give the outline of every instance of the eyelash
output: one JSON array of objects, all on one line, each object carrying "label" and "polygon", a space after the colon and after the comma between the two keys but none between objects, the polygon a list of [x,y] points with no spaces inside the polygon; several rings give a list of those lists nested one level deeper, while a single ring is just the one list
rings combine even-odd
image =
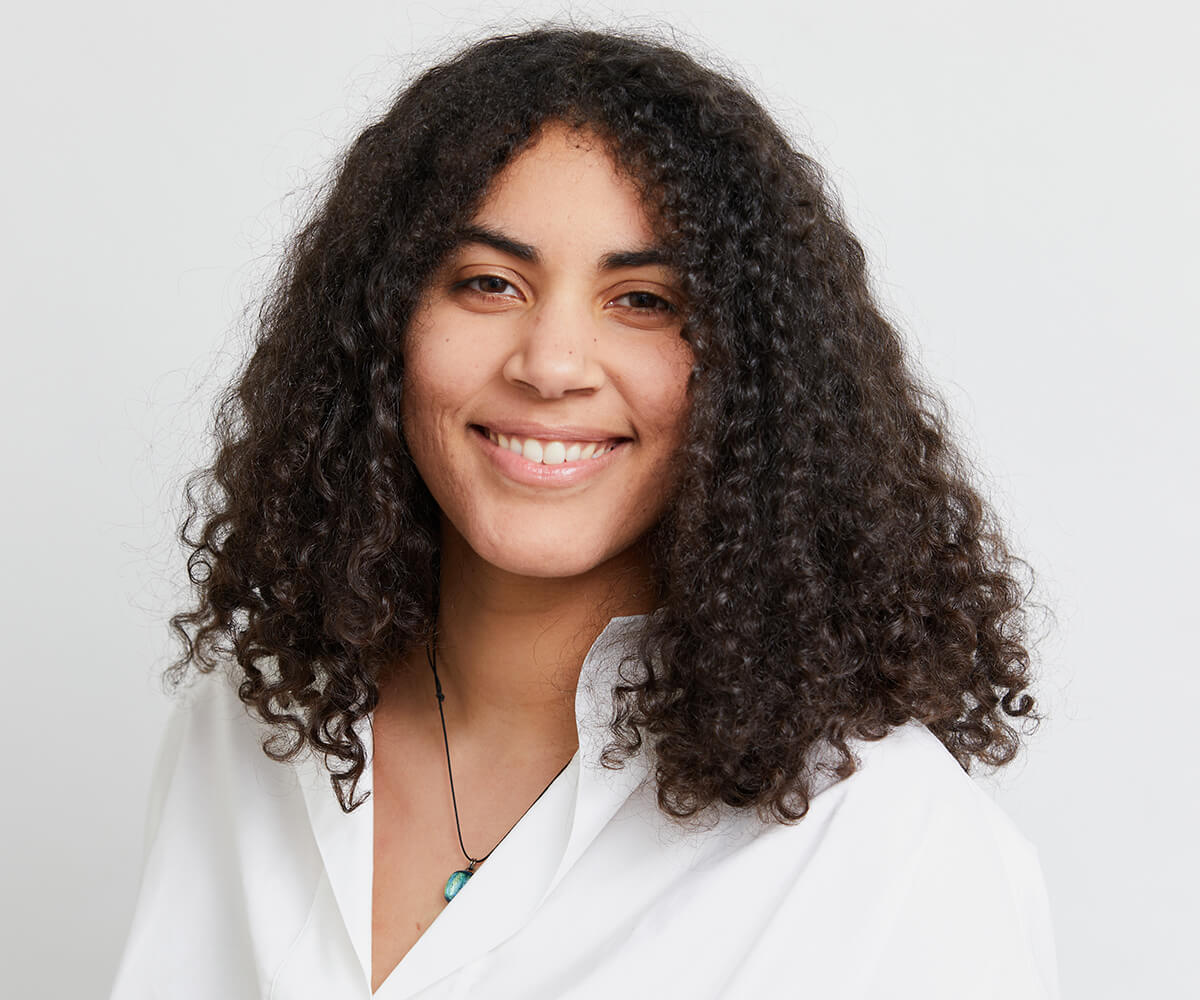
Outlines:
[{"label": "eyelash", "polygon": [[[490,281],[501,282],[505,287],[517,288],[514,284],[499,276],[493,275],[478,275],[459,283],[454,287],[468,290],[487,299],[496,299],[509,298],[510,296],[494,292],[486,292],[478,288],[473,287],[477,282]],[[650,306],[631,306],[627,307],[639,312],[666,312],[673,313],[677,311],[674,305],[664,298],[648,291],[635,290],[621,294],[617,299],[625,298],[629,296],[643,296],[653,300],[657,304]]]}]

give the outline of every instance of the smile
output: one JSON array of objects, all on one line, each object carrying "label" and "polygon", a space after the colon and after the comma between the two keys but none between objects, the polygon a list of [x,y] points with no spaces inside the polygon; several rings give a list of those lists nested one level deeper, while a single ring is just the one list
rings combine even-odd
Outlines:
[{"label": "smile", "polygon": [[554,440],[544,440],[530,437],[522,438],[495,432],[485,428],[489,439],[501,447],[507,449],[531,462],[554,465],[582,460],[591,460],[599,458],[617,445],[618,441],[614,439],[586,442],[575,441],[565,442]]},{"label": "smile", "polygon": [[542,439],[501,434],[483,426],[472,425],[473,436],[480,444],[486,455],[505,477],[527,485],[548,486],[567,486],[586,480],[599,473],[626,450],[630,440],[622,437],[591,441]]}]

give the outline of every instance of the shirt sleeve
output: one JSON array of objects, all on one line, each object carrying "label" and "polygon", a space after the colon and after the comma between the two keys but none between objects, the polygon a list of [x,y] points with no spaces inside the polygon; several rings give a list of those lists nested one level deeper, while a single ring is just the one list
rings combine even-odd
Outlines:
[{"label": "shirt sleeve", "polygon": [[263,728],[238,697],[235,685],[220,671],[199,675],[173,705],[157,755],[147,809],[143,872],[136,906],[111,995],[112,1000],[142,1000],[166,996],[174,1000],[259,1000],[272,995],[276,978],[317,904],[325,875],[296,768],[269,759],[262,751]]},{"label": "shirt sleeve", "polygon": [[144,928],[147,896],[153,895],[152,874],[149,863],[162,823],[168,792],[178,767],[189,724],[193,691],[189,689],[174,699],[156,750],[144,820],[140,884],[130,929],[127,936],[111,994],[112,1000],[154,995],[138,983],[137,966],[146,936]]},{"label": "shirt sleeve", "polygon": [[883,896],[881,918],[873,925],[872,940],[863,941],[864,969],[863,997],[895,995],[895,983],[919,984],[924,1000],[953,1000],[966,996],[983,1000],[1055,1000],[1059,997],[1052,927],[1042,871],[1035,849],[1001,816],[987,817],[989,802],[981,809],[985,816],[933,815],[918,850],[900,870],[890,896]]},{"label": "shirt sleeve", "polygon": [[179,762],[188,722],[186,698],[181,698],[173,702],[157,750],[148,794],[143,836],[143,864],[160,828],[168,789]]},{"label": "shirt sleeve", "polygon": [[1036,851],[992,799],[967,776],[931,734],[911,726],[884,741],[866,746],[861,771],[814,800],[812,812],[796,829],[797,847],[808,845],[810,857],[790,876],[788,889],[757,931],[755,942],[731,983],[731,995],[819,996],[849,1000],[1057,1000],[1059,995],[1052,928],[1046,890]]}]

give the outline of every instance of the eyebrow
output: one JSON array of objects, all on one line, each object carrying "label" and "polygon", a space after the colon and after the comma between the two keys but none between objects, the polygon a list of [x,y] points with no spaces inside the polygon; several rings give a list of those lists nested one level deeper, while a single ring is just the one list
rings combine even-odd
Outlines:
[{"label": "eyebrow", "polygon": [[[467,225],[458,231],[455,242],[456,246],[471,242],[487,245],[499,251],[539,266],[544,260],[536,247],[513,238],[495,229],[476,225]],[[670,258],[665,248],[660,246],[650,246],[631,250],[611,251],[602,255],[599,261],[599,270],[604,271],[647,266],[669,266]]]}]

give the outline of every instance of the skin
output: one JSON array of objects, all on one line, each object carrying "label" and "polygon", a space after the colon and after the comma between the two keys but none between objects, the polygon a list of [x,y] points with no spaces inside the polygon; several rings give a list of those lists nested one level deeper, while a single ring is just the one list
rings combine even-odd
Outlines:
[{"label": "skin", "polygon": [[[577,750],[575,691],[585,653],[611,617],[651,611],[657,605],[642,539],[662,513],[672,488],[671,464],[685,433],[692,352],[681,336],[677,278],[659,263],[601,268],[605,255],[654,247],[655,236],[635,185],[617,169],[597,139],[552,125],[496,178],[473,223],[536,250],[537,262],[477,241],[462,244],[430,284],[407,334],[403,426],[410,454],[441,510],[442,548],[438,659],[464,846],[476,858],[493,849]],[[375,843],[372,921],[372,985],[375,990],[442,910],[444,878],[465,864],[458,841],[433,678],[422,650],[416,650],[380,683],[380,701],[373,717],[373,796]],[[588,479],[566,486],[533,485],[510,478],[472,427],[506,422],[591,428],[626,439]]]},{"label": "skin", "polygon": [[[661,515],[670,493],[670,461],[682,442],[687,416],[687,384],[694,356],[680,335],[682,298],[674,275],[662,263],[602,269],[605,254],[651,248],[658,244],[635,183],[619,172],[599,140],[553,125],[497,177],[473,223],[533,248],[541,259],[530,262],[482,242],[468,242],[453,253],[426,293],[407,335],[403,426],[413,460],[442,511],[442,569],[438,656],[448,725],[457,745],[507,746],[521,755],[523,748],[574,743],[574,691],[585,652],[612,616],[650,611],[655,606],[646,558],[638,543]],[[568,488],[551,488],[514,482],[489,458],[473,425],[493,426],[507,421],[599,428],[628,440],[601,473]],[[414,675],[431,680],[422,652]]]}]

